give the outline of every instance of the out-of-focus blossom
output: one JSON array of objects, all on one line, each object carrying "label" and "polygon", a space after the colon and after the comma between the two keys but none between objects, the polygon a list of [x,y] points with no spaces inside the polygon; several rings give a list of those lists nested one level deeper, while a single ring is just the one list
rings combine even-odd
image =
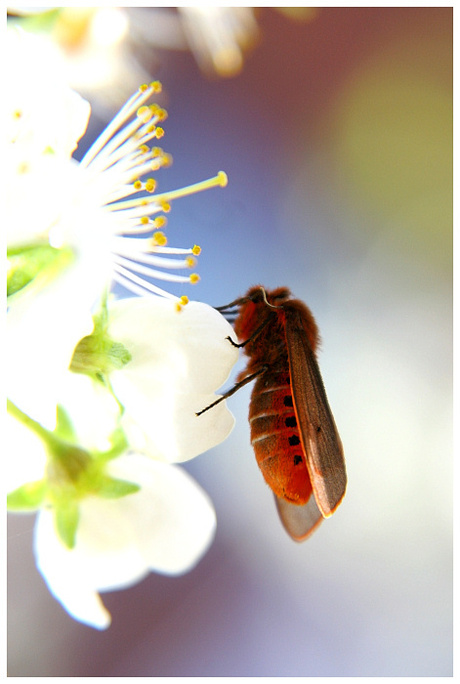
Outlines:
[{"label": "out-of-focus blossom", "polygon": [[9,30],[5,36],[9,63],[2,106],[4,113],[4,162],[7,167],[4,220],[8,245],[16,246],[29,243],[41,238],[47,240],[50,227],[57,223],[67,204],[71,182],[69,161],[87,127],[90,111],[89,103],[65,85],[63,72],[52,48],[44,46],[38,37],[17,30]]},{"label": "out-of-focus blossom", "polygon": [[[42,41],[52,44],[61,61],[65,66],[70,84],[105,110],[115,110],[134,88],[137,83],[149,80],[149,70],[168,56],[163,51],[191,51],[202,71],[209,76],[234,77],[240,73],[246,56],[257,44],[262,33],[258,15],[266,8],[205,6],[167,7],[60,7],[40,8],[14,7],[10,7],[14,20],[40,35]],[[269,8],[278,11],[290,20],[309,21],[316,17],[318,8]],[[36,15],[41,8],[42,13],[38,20]]]},{"label": "out-of-focus blossom", "polygon": [[98,92],[108,104],[126,97],[127,89],[132,90],[135,82],[148,80],[147,73],[134,55],[143,46],[155,49],[180,50],[191,50],[203,71],[225,77],[235,76],[243,67],[244,53],[257,43],[259,31],[253,8],[245,7],[190,6],[174,8],[153,8],[75,7],[49,8],[43,15],[44,21],[38,23],[34,12],[32,16],[28,16],[28,8],[18,8],[14,11],[29,30],[36,29],[44,40],[49,39],[60,52],[68,73],[69,81],[73,87],[87,95]]},{"label": "out-of-focus blossom", "polygon": [[86,97],[90,97],[97,107],[105,111],[112,111],[118,109],[120,105],[135,89],[139,83],[149,80],[148,72],[143,68],[132,52],[129,37],[129,8],[113,7],[54,7],[42,8],[10,7],[11,20],[34,33],[41,44],[41,50],[53,50],[56,59],[61,65],[66,74],[67,82]]},{"label": "out-of-focus blossom", "polygon": [[302,22],[303,21],[307,22],[312,20],[316,18],[319,12],[319,8],[315,7],[288,7],[281,6],[272,8],[291,20]]},{"label": "out-of-focus blossom", "polygon": [[234,76],[240,72],[243,66],[244,58],[244,52],[254,45],[259,35],[259,31],[253,8],[247,7],[185,6],[179,8],[185,32],[191,49],[200,67],[206,72],[215,72],[218,76],[229,77]]}]

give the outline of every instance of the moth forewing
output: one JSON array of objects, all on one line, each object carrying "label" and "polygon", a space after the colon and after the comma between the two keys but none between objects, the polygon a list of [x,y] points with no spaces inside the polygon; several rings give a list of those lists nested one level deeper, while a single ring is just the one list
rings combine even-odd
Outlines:
[{"label": "moth forewing", "polygon": [[312,350],[302,323],[302,316],[300,311],[285,308],[286,334],[293,401],[300,431],[301,440],[306,456],[306,463],[316,501],[323,516],[328,517],[334,512],[344,496],[346,487],[346,472],[342,445],[328,401],[315,355]]}]

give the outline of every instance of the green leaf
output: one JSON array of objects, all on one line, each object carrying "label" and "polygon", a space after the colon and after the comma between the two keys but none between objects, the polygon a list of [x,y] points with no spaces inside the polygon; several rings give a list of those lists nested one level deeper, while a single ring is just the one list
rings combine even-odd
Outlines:
[{"label": "green leaf", "polygon": [[47,490],[47,485],[45,480],[41,480],[39,481],[31,482],[24,485],[9,493],[7,497],[7,506],[8,510],[17,512],[22,511],[32,511],[40,508],[44,500]]},{"label": "green leaf", "polygon": [[58,503],[55,509],[55,519],[58,535],[66,547],[70,549],[74,548],[79,519],[79,509],[77,501],[73,499],[72,500],[62,501]]},{"label": "green leaf", "polygon": [[140,490],[140,486],[134,483],[129,482],[108,477],[104,477],[101,481],[97,493],[100,497],[110,499],[117,499],[136,492]]}]

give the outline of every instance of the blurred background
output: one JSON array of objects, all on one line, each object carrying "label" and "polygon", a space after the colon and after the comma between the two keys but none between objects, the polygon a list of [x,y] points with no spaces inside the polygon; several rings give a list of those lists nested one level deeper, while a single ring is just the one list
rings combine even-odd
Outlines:
[{"label": "blurred background", "polygon": [[159,78],[164,84],[161,103],[170,112],[162,145],[174,158],[173,166],[157,175],[160,192],[227,171],[229,187],[174,202],[168,225],[171,246],[201,245],[200,284],[174,292],[215,305],[228,303],[259,282],[268,288],[285,285],[312,308],[322,335],[320,366],[347,458],[349,485],[343,504],[308,541],[298,546],[288,538],[278,520],[272,496],[259,471],[249,441],[247,416],[251,387],[244,388],[228,401],[237,425],[225,443],[185,465],[212,497],[218,517],[217,540],[195,570],[179,579],[152,574],[135,587],[103,596],[113,620],[110,630],[100,633],[73,621],[49,593],[35,566],[32,549],[33,516],[9,517],[9,676],[452,676],[452,8],[209,8],[82,8],[18,19],[58,46],[72,85],[92,103],[93,117],[79,155],[140,82]]}]

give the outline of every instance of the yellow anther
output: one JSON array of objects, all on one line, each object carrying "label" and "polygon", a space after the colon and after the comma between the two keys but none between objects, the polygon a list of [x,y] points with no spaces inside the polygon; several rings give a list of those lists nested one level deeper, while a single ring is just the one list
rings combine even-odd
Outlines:
[{"label": "yellow anther", "polygon": [[161,127],[157,127],[155,132],[155,136],[156,138],[160,138],[163,137],[164,133],[164,129]]},{"label": "yellow anther", "polygon": [[200,278],[200,276],[196,273],[194,273],[190,275],[189,278],[191,284],[195,284],[199,282]]},{"label": "yellow anther", "polygon": [[165,213],[169,213],[171,209],[171,205],[167,202],[161,202],[160,206]]},{"label": "yellow anther", "polygon": [[149,134],[155,134],[156,136],[156,128],[155,124],[152,124],[147,127],[146,132]]},{"label": "yellow anther", "polygon": [[187,256],[185,260],[186,266],[188,268],[193,268],[196,264],[197,263],[195,258],[192,256]]},{"label": "yellow anther", "polygon": [[168,167],[172,165],[173,161],[172,155],[167,153],[164,153],[161,160],[161,165],[164,167]]},{"label": "yellow anther", "polygon": [[133,184],[133,186],[134,190],[139,191],[142,189],[142,183],[140,180],[136,180]]},{"label": "yellow anther", "polygon": [[179,301],[175,303],[175,308],[176,312],[181,312],[183,307],[180,301]]},{"label": "yellow anther", "polygon": [[150,85],[150,86],[155,93],[160,93],[162,90],[162,85],[160,81],[153,81]]},{"label": "yellow anther", "polygon": [[189,300],[187,296],[183,295],[178,299],[180,300],[175,303],[175,308],[177,312],[181,312],[184,306],[188,305]]},{"label": "yellow anther", "polygon": [[152,113],[149,107],[144,105],[144,106],[139,107],[137,111],[137,116],[141,119],[142,119],[143,123],[148,123],[152,118]]},{"label": "yellow anther", "polygon": [[143,85],[139,86],[139,91],[142,93],[146,92],[146,90],[148,90],[150,86],[146,84],[141,84]]},{"label": "yellow anther", "polygon": [[162,148],[154,146],[151,150],[152,157],[158,157],[162,155],[163,153],[163,152]]},{"label": "yellow anther", "polygon": [[163,228],[166,226],[167,222],[167,218],[163,216],[159,216],[155,218],[153,222],[156,228]]},{"label": "yellow anther", "polygon": [[156,185],[156,183],[155,179],[151,178],[149,178],[145,183],[145,190],[150,193],[153,193],[155,189]]},{"label": "yellow anther", "polygon": [[141,216],[140,223],[143,225],[148,225],[150,220],[148,216],[143,216],[142,218]]},{"label": "yellow anther", "polygon": [[219,171],[217,175],[218,180],[220,187],[226,187],[226,186],[228,183],[228,178],[226,173],[222,171]]},{"label": "yellow anther", "polygon": [[201,253],[201,247],[197,245],[194,245],[193,249],[192,247],[192,253],[196,256],[200,255]]},{"label": "yellow anther", "polygon": [[150,149],[147,144],[143,144],[139,147],[139,151],[143,154],[148,154],[150,153]]},{"label": "yellow anther", "polygon": [[156,114],[159,121],[164,121],[168,116],[168,111],[162,108],[158,108]]},{"label": "yellow anther", "polygon": [[161,231],[156,231],[152,236],[151,240],[155,247],[156,246],[165,246],[167,243],[167,238],[165,234]]},{"label": "yellow anther", "polygon": [[23,115],[23,114],[21,110],[17,110],[13,112],[13,118],[17,119],[18,121]]}]

